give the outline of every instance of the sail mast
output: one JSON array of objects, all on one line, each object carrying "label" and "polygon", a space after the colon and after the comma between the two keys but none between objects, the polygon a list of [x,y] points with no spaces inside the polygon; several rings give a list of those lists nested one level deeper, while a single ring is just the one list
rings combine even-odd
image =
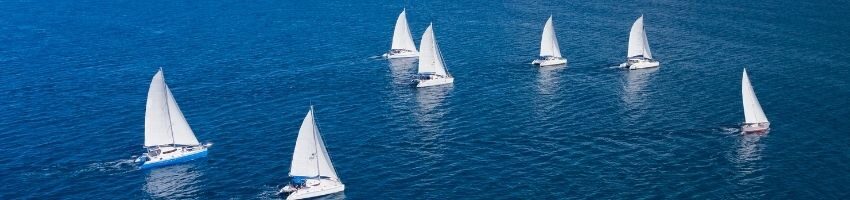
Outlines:
[{"label": "sail mast", "polygon": [[[551,31],[550,29],[552,40],[552,53],[554,57],[558,57],[558,58],[562,57],[561,54],[560,48],[559,46],[557,37],[554,26],[554,22],[551,20],[550,20],[551,24],[550,22]],[[550,14],[550,19],[553,19],[552,18],[552,16]]]},{"label": "sail mast", "polygon": [[[644,57],[647,58],[652,59],[652,56],[648,40],[646,33],[645,25],[642,23],[641,29],[642,31],[643,51]],[[641,18],[643,18],[643,14],[642,13]]]},{"label": "sail mast", "polygon": [[317,174],[317,178],[321,180],[321,169],[318,154],[318,136],[317,138],[318,131],[318,127],[316,123],[315,117],[315,113],[312,105],[311,104],[310,109],[311,114],[312,112],[313,132],[313,137],[315,145],[314,146],[314,152],[313,154],[316,161]]},{"label": "sail mast", "polygon": [[166,112],[168,119],[169,130],[171,131],[171,141],[172,141],[171,145],[173,148],[176,144],[174,137],[174,132],[172,123],[171,118],[170,109],[168,105],[169,98],[168,97],[169,90],[164,78],[164,73],[161,67],[160,67],[159,71],[163,74],[163,91],[165,91],[163,95],[165,100]]},{"label": "sail mast", "polygon": [[407,35],[406,33],[408,44],[411,49],[407,49],[409,50],[417,51],[419,50],[416,50],[416,43],[413,42],[413,33],[410,32],[410,24],[408,24],[407,19],[407,9],[406,7],[401,10],[404,14],[404,29],[407,30]]},{"label": "sail mast", "polygon": [[418,74],[423,74],[436,73],[435,63],[437,62],[435,53],[434,48],[435,46],[433,41],[434,37],[428,33],[432,33],[432,24],[429,24],[422,36],[420,43],[420,50],[421,50],[419,58],[418,67]]},{"label": "sail mast", "polygon": [[[552,56],[557,57],[561,57],[560,54],[560,50],[557,41],[556,35],[554,31],[554,24],[552,23],[551,29],[551,33],[552,41],[551,39],[552,51]],[[551,21],[552,17],[550,14],[550,19]]]}]

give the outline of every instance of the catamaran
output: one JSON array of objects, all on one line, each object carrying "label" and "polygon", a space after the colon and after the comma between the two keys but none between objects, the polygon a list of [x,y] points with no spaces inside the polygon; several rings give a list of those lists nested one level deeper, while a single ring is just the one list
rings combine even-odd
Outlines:
[{"label": "catamaran", "polygon": [[211,145],[210,143],[202,144],[199,142],[180,109],[171,91],[165,82],[162,69],[160,68],[151,81],[147,99],[145,119],[145,147],[148,151],[138,158],[137,157],[136,162],[143,162],[140,168],[144,169],[180,163],[202,157],[207,156],[207,150]]},{"label": "catamaran", "polygon": [[619,66],[623,67],[627,67],[632,70],[646,68],[659,67],[659,62],[653,59],[648,42],[644,26],[644,20],[642,14],[634,23],[631,29],[629,37],[629,43],[627,55],[627,61]]},{"label": "catamaran", "polygon": [[386,53],[383,56],[387,58],[408,58],[420,56],[417,50],[412,37],[408,24],[406,17],[406,9],[401,12],[398,18],[395,25],[391,49]]},{"label": "catamaran", "polygon": [[743,123],[742,130],[745,133],[759,133],[766,132],[769,128],[770,124],[755,94],[750,82],[746,69],[745,68],[743,72],[742,83],[742,98],[745,117],[745,122]]},{"label": "catamaran", "polygon": [[313,107],[311,106],[302,123],[297,137],[290,169],[290,182],[279,191],[282,193],[288,193],[287,200],[303,199],[316,197],[341,192],[346,188],[337,175],[334,168],[315,120]]},{"label": "catamaran", "polygon": [[567,63],[567,59],[561,57],[561,54],[556,35],[554,29],[553,24],[552,17],[551,15],[545,24],[542,35],[541,42],[539,58],[533,61],[532,63],[541,66],[547,66],[565,64]]},{"label": "catamaran", "polygon": [[418,68],[417,85],[416,87],[426,87],[453,83],[454,78],[447,71],[432,28],[432,24],[429,24],[421,39],[420,46],[421,54],[419,58]]}]

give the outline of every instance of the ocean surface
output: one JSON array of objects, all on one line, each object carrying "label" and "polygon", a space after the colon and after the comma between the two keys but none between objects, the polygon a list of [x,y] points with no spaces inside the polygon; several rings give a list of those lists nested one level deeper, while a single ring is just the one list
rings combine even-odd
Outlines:
[{"label": "ocean surface", "polygon": [[[0,164],[0,199],[277,199],[276,191],[286,182],[297,130],[311,103],[334,165],[347,190],[329,199],[850,199],[850,26],[850,1],[673,1],[446,1],[317,1],[273,0],[261,1],[0,1]],[[152,170],[138,170],[132,160],[142,153],[146,94],[152,77],[160,66],[184,114],[201,141],[215,143],[206,159]],[[395,19],[405,7],[416,44],[431,21],[449,71],[457,78],[452,86],[417,89],[412,84],[416,61],[389,61],[379,57],[389,48]],[[743,135],[738,132],[743,118],[740,87],[742,68],[746,67],[772,126],[768,135]],[[629,71],[615,67],[625,59],[629,27],[643,13],[648,37],[660,69]],[[569,61],[568,66],[539,68],[528,64],[536,57],[543,23],[552,14],[562,53]]]}]

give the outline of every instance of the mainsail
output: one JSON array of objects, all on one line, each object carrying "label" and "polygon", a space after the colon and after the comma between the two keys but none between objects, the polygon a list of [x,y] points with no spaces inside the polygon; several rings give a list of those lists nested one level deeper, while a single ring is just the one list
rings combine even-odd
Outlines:
[{"label": "mainsail", "polygon": [[540,51],[540,56],[542,57],[546,56],[561,57],[561,54],[556,35],[554,29],[553,24],[552,17],[551,15],[545,24],[542,35]]},{"label": "mainsail", "polygon": [[742,96],[745,118],[745,123],[763,123],[768,122],[768,120],[755,94],[745,68],[743,72],[742,83]]},{"label": "mainsail", "polygon": [[152,80],[149,89],[146,107],[145,122],[145,146],[176,145],[199,145],[198,141],[176,102],[170,90],[164,80],[164,76],[161,68],[155,75]]},{"label": "mainsail", "polygon": [[406,15],[406,10],[403,10],[399,16],[395,25],[391,49],[401,49],[410,50],[416,52],[417,50],[415,45],[407,22]]},{"label": "mainsail", "polygon": [[436,41],[435,36],[432,29],[432,25],[430,23],[428,27],[422,37],[420,44],[420,55],[418,67],[418,74],[428,74],[433,73],[439,75],[446,76],[447,74],[444,64],[442,56]]},{"label": "mainsail", "polygon": [[315,122],[312,105],[310,110],[305,117],[300,128],[297,138],[291,164],[290,176],[319,177],[317,176],[328,177],[338,180],[338,177],[333,166],[318,128]]},{"label": "mainsail", "polygon": [[642,56],[646,58],[652,58],[652,56],[648,42],[645,30],[644,25],[643,15],[641,15],[634,23],[631,29],[629,37],[629,43],[627,57]]}]

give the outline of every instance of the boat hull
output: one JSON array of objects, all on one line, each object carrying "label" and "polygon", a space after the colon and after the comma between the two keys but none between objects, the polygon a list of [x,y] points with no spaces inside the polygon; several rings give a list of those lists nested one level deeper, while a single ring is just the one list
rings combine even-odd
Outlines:
[{"label": "boat hull", "polygon": [[411,58],[418,57],[419,55],[418,53],[414,52],[404,52],[400,53],[386,53],[382,56],[389,59],[400,58]]},{"label": "boat hull", "polygon": [[559,65],[563,65],[567,63],[567,60],[563,58],[558,58],[556,59],[550,59],[540,60],[542,59],[535,60],[531,63],[533,64],[541,66],[539,67],[550,66]]},{"label": "boat hull", "polygon": [[454,79],[453,77],[449,77],[445,78],[441,78],[427,79],[423,80],[421,79],[416,81],[418,82],[416,86],[418,88],[433,86],[435,86],[453,83]]},{"label": "boat hull", "polygon": [[744,124],[741,129],[743,134],[762,133],[766,133],[769,129],[769,124],[767,123],[760,123],[758,124]]},{"label": "boat hull", "polygon": [[311,198],[323,196],[341,192],[343,192],[345,188],[345,185],[339,182],[332,180],[326,179],[321,180],[321,184],[298,189],[293,192],[289,193],[286,199],[289,200],[294,200]]},{"label": "boat hull", "polygon": [[641,61],[628,64],[630,70],[642,69],[649,68],[659,67],[660,63],[658,61],[650,60],[643,60]]},{"label": "boat hull", "polygon": [[149,158],[150,160],[144,162],[140,167],[140,169],[148,169],[166,166],[171,165],[178,164],[186,162],[207,156],[208,153],[207,148],[204,148],[199,150],[188,152],[183,153],[180,155],[173,156],[166,158]]}]

